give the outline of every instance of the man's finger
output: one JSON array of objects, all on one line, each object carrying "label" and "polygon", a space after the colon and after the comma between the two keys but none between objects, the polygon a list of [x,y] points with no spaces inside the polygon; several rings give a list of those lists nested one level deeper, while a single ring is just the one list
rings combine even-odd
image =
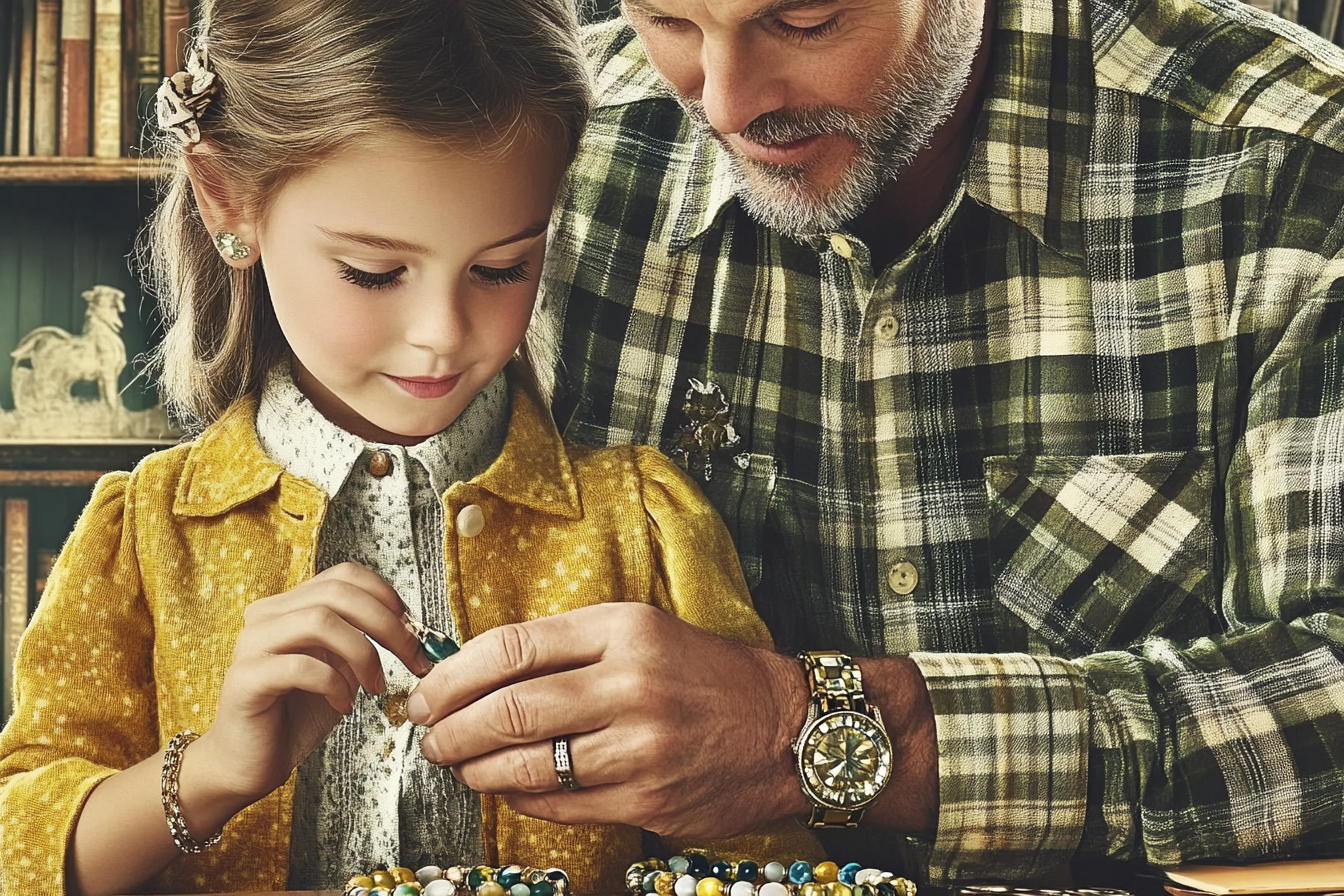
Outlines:
[{"label": "man's finger", "polygon": [[418,685],[408,700],[408,716],[417,725],[433,724],[486,695],[512,684],[547,674],[592,664],[600,660],[607,646],[611,628],[601,622],[614,605],[603,605],[577,609],[569,612],[488,630],[468,641],[460,652],[438,664]]}]

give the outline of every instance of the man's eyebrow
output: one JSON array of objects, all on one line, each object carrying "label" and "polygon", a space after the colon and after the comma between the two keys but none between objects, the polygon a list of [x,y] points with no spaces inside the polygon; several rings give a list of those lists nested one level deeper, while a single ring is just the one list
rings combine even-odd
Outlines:
[{"label": "man's eyebrow", "polygon": [[[747,19],[755,20],[785,13],[832,5],[839,0],[778,0],[751,14]],[[665,12],[657,8],[651,0],[622,0],[623,4],[637,8],[648,14],[659,16],[667,16]]]}]

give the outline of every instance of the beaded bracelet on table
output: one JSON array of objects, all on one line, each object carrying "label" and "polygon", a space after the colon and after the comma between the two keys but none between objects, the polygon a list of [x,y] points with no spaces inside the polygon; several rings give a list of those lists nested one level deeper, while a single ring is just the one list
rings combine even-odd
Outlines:
[{"label": "beaded bracelet on table", "polygon": [[730,863],[699,853],[674,856],[667,860],[651,858],[634,864],[627,871],[625,881],[631,896],[916,896],[917,888],[914,882],[891,873],[853,863],[841,867],[833,862],[810,863],[799,861],[786,865],[780,862],[770,862],[763,866],[751,861]]},{"label": "beaded bracelet on table", "polygon": [[495,867],[486,865],[441,867],[432,865],[413,872],[404,866],[377,870],[353,876],[346,885],[345,896],[569,896],[569,879],[567,873],[558,868],[538,869],[516,865]]}]

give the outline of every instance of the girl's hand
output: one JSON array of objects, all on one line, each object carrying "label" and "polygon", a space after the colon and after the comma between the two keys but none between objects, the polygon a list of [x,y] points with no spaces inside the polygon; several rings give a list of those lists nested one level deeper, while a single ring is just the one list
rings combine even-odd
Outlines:
[{"label": "girl's hand", "polygon": [[370,694],[381,694],[386,686],[378,654],[369,637],[388,649],[419,676],[433,668],[406,624],[405,607],[392,587],[372,570],[349,561],[326,570],[291,591],[256,601],[244,611],[244,627],[237,641],[234,658],[222,685],[218,714],[212,727],[191,748],[202,768],[210,768],[215,787],[232,796],[239,810],[276,789],[352,708],[360,685]]}]

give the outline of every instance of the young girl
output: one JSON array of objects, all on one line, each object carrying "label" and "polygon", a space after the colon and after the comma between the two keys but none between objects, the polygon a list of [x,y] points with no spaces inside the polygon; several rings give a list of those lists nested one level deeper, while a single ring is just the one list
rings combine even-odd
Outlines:
[{"label": "young girl", "polygon": [[[563,827],[515,815],[502,800],[473,793],[420,753],[421,731],[405,721],[404,697],[432,664],[415,633],[430,625],[460,640],[494,626],[608,600],[644,600],[728,635],[762,644],[769,636],[750,606],[727,532],[687,478],[650,449],[572,450],[562,445],[519,352],[533,309],[552,200],[585,121],[588,97],[570,0],[205,0],[190,67],[163,85],[159,110],[174,174],[151,231],[154,271],[169,327],[162,351],[165,391],[176,410],[204,427],[198,438],[103,479],[58,562],[17,658],[15,712],[0,741],[0,893],[340,889],[351,874],[381,865],[511,863],[567,869],[575,892],[620,892],[626,866],[641,855],[639,831],[612,826]],[[783,835],[742,840],[737,847],[763,857],[814,857],[812,841]],[[739,600],[712,605],[676,585],[685,580]]]}]

